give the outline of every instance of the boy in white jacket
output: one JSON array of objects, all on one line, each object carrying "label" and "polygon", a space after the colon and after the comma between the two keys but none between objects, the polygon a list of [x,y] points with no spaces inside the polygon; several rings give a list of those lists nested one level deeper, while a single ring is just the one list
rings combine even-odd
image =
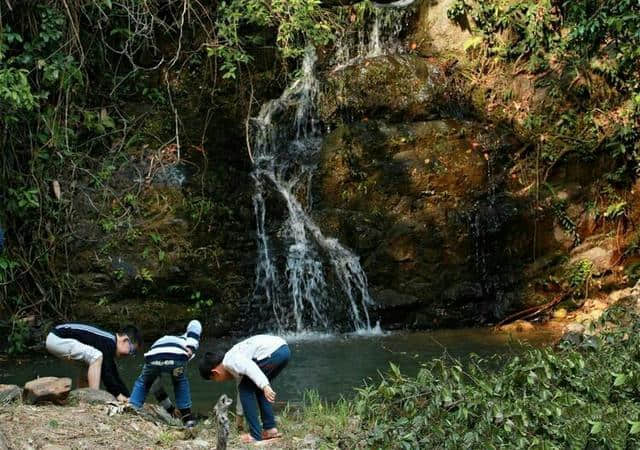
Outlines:
[{"label": "boy in white jacket", "polygon": [[[220,382],[232,379],[237,380],[238,394],[238,413],[243,413],[249,427],[250,433],[242,436],[243,442],[253,442],[280,437],[276,424],[271,403],[275,401],[276,394],[270,385],[270,381],[276,377],[288,363],[290,358],[290,350],[285,340],[277,336],[265,335],[257,335],[238,343],[226,352],[206,353],[199,367],[201,376],[206,379]],[[257,403],[262,420],[262,428],[258,421]]]}]

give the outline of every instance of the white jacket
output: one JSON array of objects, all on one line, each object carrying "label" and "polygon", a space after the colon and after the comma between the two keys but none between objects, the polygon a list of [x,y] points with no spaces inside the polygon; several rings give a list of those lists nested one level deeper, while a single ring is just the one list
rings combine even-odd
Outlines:
[{"label": "white jacket", "polygon": [[[261,390],[269,384],[269,380],[256,363],[254,359],[258,361],[269,357],[280,347],[287,344],[285,340],[277,336],[265,335],[257,335],[238,343],[231,348],[225,355],[221,364],[234,376],[238,385],[243,376],[248,376]],[[242,406],[238,395],[236,408],[237,414],[242,414]]]},{"label": "white jacket", "polygon": [[222,364],[235,378],[239,382],[242,376],[247,376],[261,389],[268,385],[269,381],[266,376],[259,367],[253,360],[259,361],[268,357],[280,347],[287,344],[285,340],[277,336],[265,335],[257,335],[240,342],[232,347],[225,355],[223,359]]}]

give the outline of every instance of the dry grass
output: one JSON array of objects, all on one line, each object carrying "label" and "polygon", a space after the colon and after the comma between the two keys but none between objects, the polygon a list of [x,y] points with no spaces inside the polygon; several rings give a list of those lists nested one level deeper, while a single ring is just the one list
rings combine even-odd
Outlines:
[{"label": "dry grass", "polygon": [[[215,426],[208,421],[201,422],[193,432],[163,424],[159,425],[134,414],[126,413],[108,416],[108,405],[91,405],[87,404],[60,406],[51,404],[36,406],[19,404],[0,407],[0,449],[3,435],[9,449],[109,449],[213,449],[216,445]],[[316,448],[316,441],[293,436],[287,437],[264,447],[268,448],[289,449]],[[246,449],[255,447],[241,444],[237,433],[233,433],[229,442],[229,449]]]}]

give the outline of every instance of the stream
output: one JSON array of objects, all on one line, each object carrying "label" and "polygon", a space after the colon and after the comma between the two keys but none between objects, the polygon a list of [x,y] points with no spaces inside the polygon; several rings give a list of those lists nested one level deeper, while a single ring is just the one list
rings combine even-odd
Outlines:
[{"label": "stream", "polygon": [[[294,405],[302,402],[305,391],[316,390],[321,398],[328,401],[335,401],[342,397],[349,398],[355,394],[354,388],[360,387],[366,382],[379,382],[381,372],[387,371],[390,361],[399,366],[403,373],[414,376],[422,363],[446,354],[465,362],[472,353],[487,358],[495,356],[506,357],[524,351],[524,342],[534,346],[542,346],[553,342],[555,335],[546,331],[537,331],[516,336],[517,340],[506,334],[496,334],[487,329],[474,328],[410,333],[403,332],[364,336],[354,335],[297,335],[286,337],[292,352],[292,358],[289,365],[272,384],[278,395],[277,401],[280,408],[286,401]],[[25,361],[0,361],[0,383],[21,385],[38,376],[70,376],[74,379],[79,368],[44,354]],[[208,414],[220,394],[226,393],[235,399],[235,383],[229,382],[220,384],[203,380],[198,373],[198,357],[188,368],[194,408],[199,414]],[[121,377],[130,388],[143,365],[143,356],[139,354],[134,358],[125,358],[119,361]],[[227,348],[237,340],[219,339],[202,342],[198,355],[215,348]],[[170,380],[164,379],[164,385],[173,398]],[[150,395],[147,401],[155,401]]]}]

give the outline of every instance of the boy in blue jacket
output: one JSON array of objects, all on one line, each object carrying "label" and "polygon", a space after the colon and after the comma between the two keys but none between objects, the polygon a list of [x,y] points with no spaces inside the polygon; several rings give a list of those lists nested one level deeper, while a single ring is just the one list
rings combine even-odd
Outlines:
[{"label": "boy in blue jacket", "polygon": [[133,408],[138,409],[142,407],[154,381],[163,373],[170,374],[173,385],[176,405],[180,412],[184,426],[191,427],[196,424],[191,413],[191,407],[192,403],[188,378],[185,372],[187,363],[194,355],[198,348],[202,327],[199,321],[193,319],[187,326],[186,333],[180,336],[165,336],[155,341],[148,352],[144,354],[145,363],[141,373],[135,382],[129,403]]}]

